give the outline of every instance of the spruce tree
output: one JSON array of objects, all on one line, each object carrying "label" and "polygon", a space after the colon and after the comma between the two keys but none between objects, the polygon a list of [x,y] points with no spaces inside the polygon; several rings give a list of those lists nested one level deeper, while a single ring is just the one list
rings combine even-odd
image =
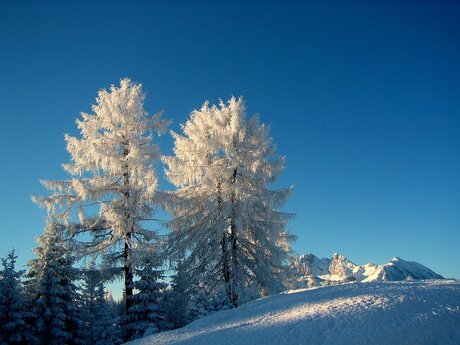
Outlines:
[{"label": "spruce tree", "polygon": [[114,340],[113,344],[117,344],[122,341],[123,337],[123,329],[124,307],[124,301],[114,301],[111,291],[107,289],[105,296],[106,306],[106,311],[108,318],[110,322],[110,329],[111,335]]},{"label": "spruce tree", "polygon": [[173,329],[181,327],[185,325],[191,321],[188,314],[188,309],[191,293],[191,285],[181,260],[179,260],[176,265],[174,274],[171,278],[170,288],[166,291],[165,306],[165,316],[167,321]]},{"label": "spruce tree", "polygon": [[64,235],[65,227],[48,217],[45,233],[37,238],[39,245],[34,251],[38,257],[29,261],[29,269],[26,283],[27,295],[31,308],[36,344],[65,344],[83,344],[82,335],[82,321],[79,313],[77,288],[74,282],[77,277],[77,272],[72,266],[73,260]]},{"label": "spruce tree", "polygon": [[94,257],[92,257],[83,273],[83,279],[81,291],[80,305],[84,330],[84,340],[86,345],[105,345],[116,344],[121,342],[117,335],[117,331],[114,326],[114,319],[111,313],[109,303],[105,297],[104,283],[100,271],[97,269]]},{"label": "spruce tree", "polygon": [[25,344],[28,340],[26,332],[26,324],[24,320],[25,314],[25,301],[22,292],[21,276],[25,271],[16,271],[15,265],[17,257],[13,248],[2,261],[3,268],[0,272],[0,344]]},{"label": "spruce tree", "polygon": [[92,257],[87,267],[83,273],[83,277],[82,286],[80,290],[80,305],[84,330],[84,336],[85,342],[89,345],[94,345],[100,330],[95,324],[96,318],[98,290],[97,290],[100,279],[100,273],[96,268],[95,260]]},{"label": "spruce tree", "polygon": [[172,255],[187,255],[184,264],[191,280],[197,285],[200,281],[211,286],[224,286],[230,303],[236,305],[246,299],[267,294],[282,289],[283,272],[290,253],[290,242],[294,239],[285,228],[292,215],[279,211],[288,196],[289,189],[271,190],[269,184],[275,182],[284,165],[284,157],[276,157],[268,127],[260,123],[257,117],[246,120],[243,98],[231,98],[227,105],[221,101],[218,107],[205,103],[200,110],[195,110],[183,127],[183,136],[172,132],[174,140],[174,156],[163,158],[167,165],[166,176],[177,188],[168,207],[175,218],[169,223],[172,230],[169,246]]},{"label": "spruce tree", "polygon": [[132,305],[126,316],[125,325],[131,335],[131,340],[156,333],[167,328],[165,317],[164,298],[165,294],[164,290],[168,285],[162,281],[163,277],[163,271],[158,269],[155,259],[149,256],[144,256],[136,270],[136,275],[140,278],[133,283],[137,293],[133,295]]}]

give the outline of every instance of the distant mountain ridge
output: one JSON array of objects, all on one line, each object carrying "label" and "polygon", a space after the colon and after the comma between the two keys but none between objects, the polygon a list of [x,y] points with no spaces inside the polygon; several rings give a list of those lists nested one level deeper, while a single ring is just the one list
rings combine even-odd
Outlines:
[{"label": "distant mountain ridge", "polygon": [[439,279],[444,279],[442,276],[434,272],[420,263],[406,261],[400,258],[395,257],[389,262],[385,264],[375,264],[369,263],[365,265],[356,265],[342,255],[335,253],[331,259],[325,258],[321,259],[312,254],[303,255],[296,257],[292,263],[292,268],[298,272],[298,283],[299,287],[305,286],[309,287],[316,286],[336,285],[351,282],[401,281],[406,280]]}]

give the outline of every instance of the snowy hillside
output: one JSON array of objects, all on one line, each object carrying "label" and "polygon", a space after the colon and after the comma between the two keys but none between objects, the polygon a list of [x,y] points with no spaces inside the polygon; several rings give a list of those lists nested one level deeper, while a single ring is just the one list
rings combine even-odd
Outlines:
[{"label": "snowy hillside", "polygon": [[432,280],[426,281],[386,282],[359,284],[349,284],[291,291],[271,296],[248,303],[236,309],[221,311],[198,320],[180,329],[161,333],[129,343],[133,345],[166,344],[210,344],[214,345],[225,344],[286,344],[335,345],[339,344],[394,345],[416,344],[425,345],[441,344],[446,345],[460,345],[460,282],[451,280]]},{"label": "snowy hillside", "polygon": [[362,266],[354,264],[343,256],[338,254],[333,254],[332,259],[325,258],[321,259],[312,254],[298,256],[293,263],[293,267],[299,274],[299,287],[308,287],[326,285],[335,285],[354,281],[361,282],[394,281],[425,279],[443,279],[443,277],[424,266],[416,262],[409,262],[397,257],[393,258],[390,262],[382,265],[378,265],[370,263]]}]

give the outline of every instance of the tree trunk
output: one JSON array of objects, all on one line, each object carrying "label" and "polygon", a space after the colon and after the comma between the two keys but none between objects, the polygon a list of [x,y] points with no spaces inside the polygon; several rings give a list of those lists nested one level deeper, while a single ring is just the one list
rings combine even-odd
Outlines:
[{"label": "tree trunk", "polygon": [[[228,265],[229,265],[228,251],[227,246],[227,233],[225,230],[222,234],[221,243],[221,270],[223,278],[225,284],[228,285],[230,281],[230,273]],[[217,195],[218,211],[220,215],[221,213],[222,207],[221,184],[222,183],[218,182],[217,187]]]},{"label": "tree trunk", "polygon": [[132,305],[133,285],[133,274],[131,260],[132,262],[131,255],[131,233],[128,233],[127,236],[124,247],[124,267],[125,289],[125,301],[126,299],[125,307],[125,311],[126,315]]},{"label": "tree trunk", "polygon": [[[128,186],[130,185],[129,176],[129,167],[126,162],[126,171],[123,175],[123,184],[126,189],[123,193],[125,199],[124,203],[125,209],[126,224],[130,227],[126,233],[124,247],[123,255],[124,263],[124,277],[125,299],[125,317],[127,316],[131,308],[133,303],[132,299],[133,293],[133,280],[132,257],[132,243],[131,245],[132,238],[131,238],[133,229],[131,217],[129,198],[130,200],[130,194]],[[124,336],[124,342],[129,341],[132,335],[130,331],[125,329]],[[129,153],[128,145],[126,142],[124,153],[123,151],[124,157],[127,157]]]},{"label": "tree trunk", "polygon": [[[236,218],[237,214],[236,209],[236,204],[234,188],[232,188],[231,197],[231,203],[232,207],[230,219],[230,232],[229,237],[231,248],[231,262],[232,266],[230,272],[229,286],[228,295],[232,304],[235,306],[237,305],[238,295],[235,290],[237,284],[236,280],[237,260],[237,233]],[[231,182],[232,186],[236,183],[237,169],[236,167],[233,172],[232,178]]]},{"label": "tree trunk", "polygon": [[[133,286],[133,273],[132,269],[131,248],[131,233],[127,233],[124,246],[124,254],[123,252],[124,260],[124,272],[125,304],[125,317],[127,316],[129,311],[132,306]],[[123,338],[124,342],[129,341],[132,335],[130,330],[126,329],[125,330]]]}]

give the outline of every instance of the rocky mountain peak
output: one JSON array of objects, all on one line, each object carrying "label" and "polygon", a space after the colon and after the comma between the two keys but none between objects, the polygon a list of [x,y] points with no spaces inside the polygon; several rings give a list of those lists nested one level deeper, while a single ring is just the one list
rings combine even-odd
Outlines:
[{"label": "rocky mountain peak", "polygon": [[341,284],[351,282],[395,281],[421,279],[443,279],[443,277],[424,266],[416,262],[412,262],[406,261],[398,257],[394,257],[391,261],[385,264],[377,264],[369,263],[362,266],[354,264],[342,255],[338,253],[334,253],[331,259],[325,258],[321,259],[312,254],[303,255],[295,258],[292,264],[293,269],[299,273],[299,282],[303,282],[305,286],[332,285]]}]

